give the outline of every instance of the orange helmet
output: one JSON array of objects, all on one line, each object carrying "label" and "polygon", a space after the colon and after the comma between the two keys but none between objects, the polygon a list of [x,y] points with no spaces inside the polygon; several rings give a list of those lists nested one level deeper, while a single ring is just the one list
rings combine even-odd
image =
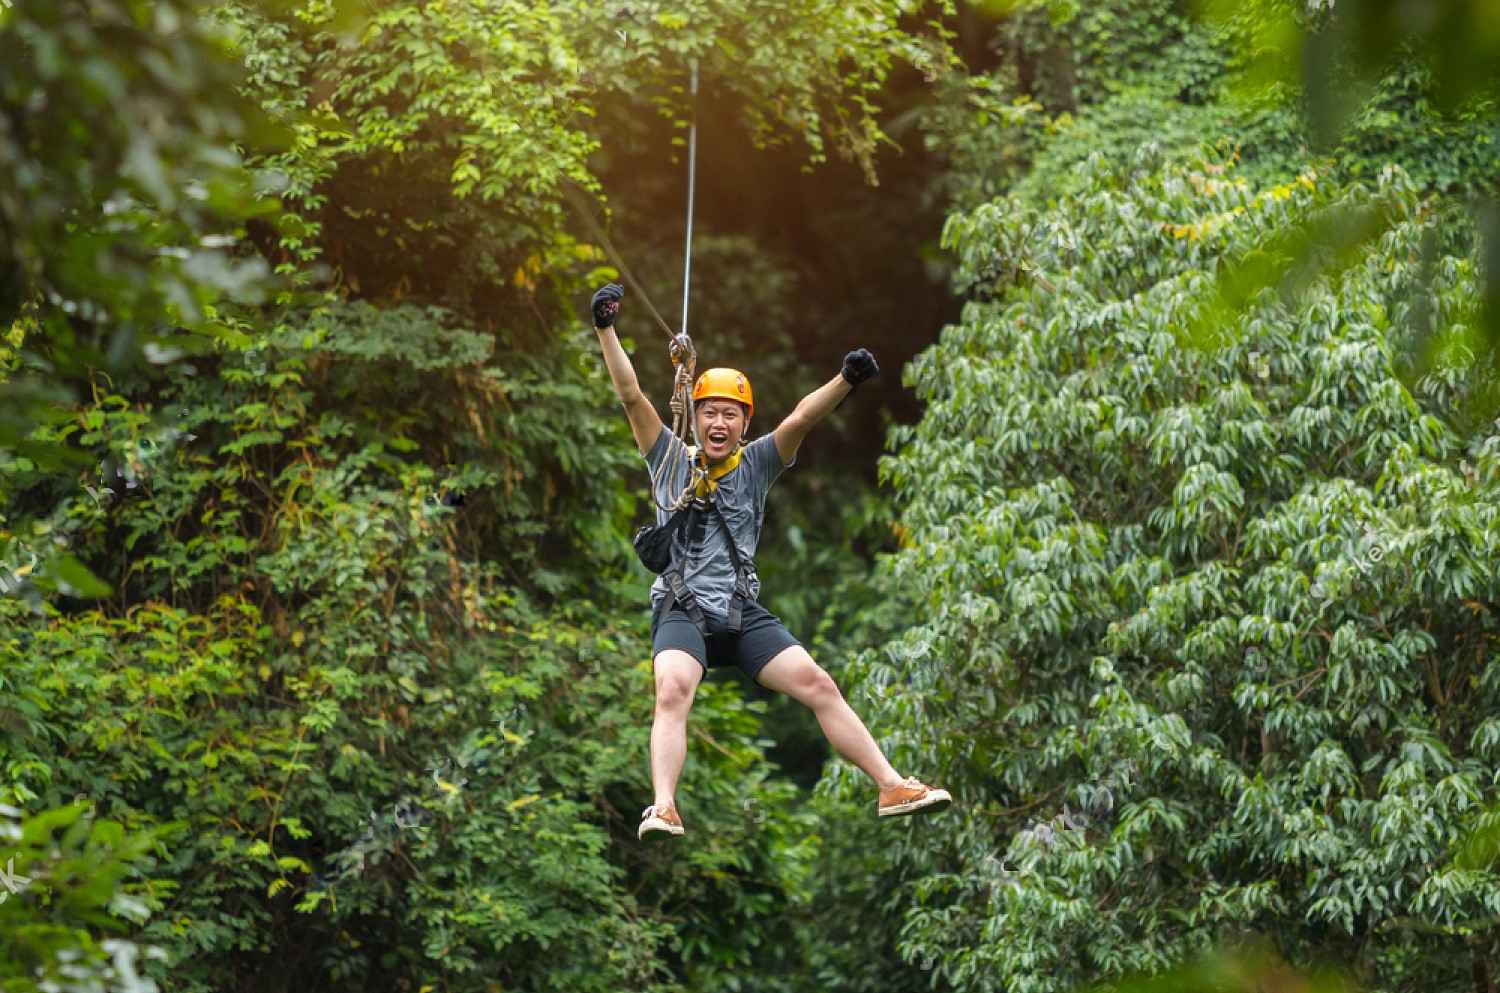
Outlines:
[{"label": "orange helmet", "polygon": [[694,387],[692,398],[695,403],[710,398],[720,398],[744,403],[747,408],[747,419],[753,415],[754,407],[752,390],[746,377],[737,370],[729,368],[712,368],[701,374]]}]

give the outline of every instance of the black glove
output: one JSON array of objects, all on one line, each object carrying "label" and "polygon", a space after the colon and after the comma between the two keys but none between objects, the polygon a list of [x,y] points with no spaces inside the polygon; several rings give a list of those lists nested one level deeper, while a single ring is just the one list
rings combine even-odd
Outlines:
[{"label": "black glove", "polygon": [[851,387],[856,387],[860,384],[876,376],[879,372],[879,368],[874,357],[867,349],[861,348],[846,355],[840,374]]},{"label": "black glove", "polygon": [[619,302],[624,294],[624,289],[618,284],[611,283],[606,285],[595,293],[591,301],[591,308],[594,327],[599,328],[613,327],[620,306]]}]

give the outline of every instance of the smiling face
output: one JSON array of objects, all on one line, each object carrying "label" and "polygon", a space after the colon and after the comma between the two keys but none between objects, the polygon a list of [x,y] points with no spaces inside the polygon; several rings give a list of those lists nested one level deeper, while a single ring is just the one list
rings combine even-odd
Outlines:
[{"label": "smiling face", "polygon": [[748,426],[744,405],[738,402],[724,399],[708,399],[697,405],[696,412],[698,435],[704,447],[704,453],[709,464],[716,464],[726,458],[736,450]]}]

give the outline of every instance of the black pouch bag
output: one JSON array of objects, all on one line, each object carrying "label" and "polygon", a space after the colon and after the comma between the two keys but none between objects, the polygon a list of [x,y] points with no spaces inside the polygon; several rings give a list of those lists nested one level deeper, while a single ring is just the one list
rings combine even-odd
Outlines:
[{"label": "black pouch bag", "polygon": [[689,507],[676,511],[665,523],[641,527],[633,536],[633,544],[639,558],[651,572],[661,574],[671,566],[672,545],[676,535],[689,521],[693,508]]}]

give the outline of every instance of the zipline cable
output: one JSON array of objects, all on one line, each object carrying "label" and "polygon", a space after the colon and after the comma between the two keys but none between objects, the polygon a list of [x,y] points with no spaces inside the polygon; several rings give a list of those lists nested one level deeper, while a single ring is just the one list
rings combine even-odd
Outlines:
[{"label": "zipline cable", "polygon": [[[696,451],[702,451],[701,440],[698,435],[692,389],[696,368],[696,351],[686,331],[690,285],[696,176],[698,65],[695,57],[690,67],[690,92],[692,99],[689,141],[689,172],[682,331],[674,333],[655,307],[642,285],[636,280],[611,240],[594,217],[584,196],[588,191],[569,176],[544,143],[533,138],[534,145],[560,181],[559,187],[623,279],[640,297],[648,312],[671,341],[670,354],[675,370],[673,390],[670,405],[674,414],[672,430],[679,442],[691,433]],[[695,460],[688,467],[688,478],[682,493],[669,505],[663,505],[657,496],[659,478],[664,474],[670,479],[675,477],[685,452],[680,448],[651,475],[652,501],[666,511],[682,509],[694,498],[699,483],[708,479],[708,468]],[[537,133],[535,122],[525,110],[506,100],[512,112],[532,126],[533,134]]]},{"label": "zipline cable", "polygon": [[688,194],[686,216],[686,237],[684,259],[684,279],[681,324],[681,334],[686,336],[688,332],[688,319],[694,225],[695,188],[697,148],[697,120],[698,64],[695,57],[691,64],[690,92],[692,101],[689,141],[688,168]]},{"label": "zipline cable", "polygon": [[541,164],[548,166],[559,181],[559,188],[599,244],[626,284],[639,295],[648,312],[665,334],[674,340],[677,336],[661,316],[643,287],[635,278],[611,240],[594,217],[587,199],[592,197],[588,190],[570,176],[545,143],[537,137],[541,132],[536,121],[526,109],[511,99],[502,86],[493,86],[491,92],[503,102],[514,116],[529,127],[519,129],[540,156]]},{"label": "zipline cable", "polygon": [[[695,209],[697,137],[698,63],[695,57],[690,67],[690,93],[692,100],[688,149],[688,180],[681,333],[673,338],[670,351],[675,372],[671,408],[674,414],[672,429],[674,436],[682,443],[691,433],[694,453],[702,451],[692,395],[697,355],[687,331],[691,283],[691,267]],[[663,474],[669,479],[677,478],[685,453],[680,448],[652,475],[652,498],[662,510],[675,511],[686,507],[695,497],[699,483],[708,478],[708,467],[699,460],[690,458],[685,486],[670,506],[663,506],[657,496],[658,482]]]}]

